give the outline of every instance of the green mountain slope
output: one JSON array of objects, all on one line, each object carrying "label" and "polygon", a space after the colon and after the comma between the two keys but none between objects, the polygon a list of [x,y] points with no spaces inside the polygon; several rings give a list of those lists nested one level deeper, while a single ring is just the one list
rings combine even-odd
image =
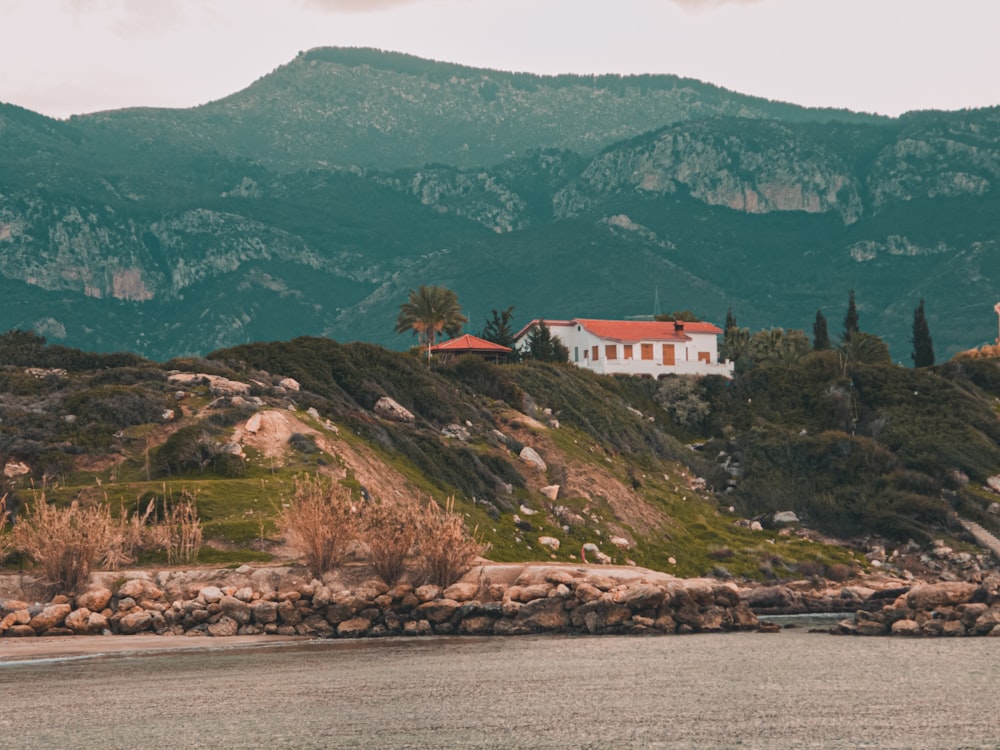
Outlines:
[{"label": "green mountain slope", "polygon": [[1000,109],[915,113],[891,119],[766,102],[677,77],[543,77],[466,68],[369,50],[313,50],[229,98],[190,110],[123,110],[58,122],[10,105],[0,105],[0,329],[33,329],[54,341],[101,351],[126,350],[161,359],[259,340],[318,335],[405,347],[410,341],[391,332],[406,290],[428,282],[455,288],[476,332],[492,309],[515,305],[518,324],[539,316],[629,317],[685,307],[718,322],[731,307],[743,326],[810,328],[817,308],[824,311],[836,335],[850,288],[856,291],[863,328],[887,339],[895,360],[909,364],[911,312],[923,297],[939,360],[993,338],[1000,269],[997,180],[1000,176]]}]

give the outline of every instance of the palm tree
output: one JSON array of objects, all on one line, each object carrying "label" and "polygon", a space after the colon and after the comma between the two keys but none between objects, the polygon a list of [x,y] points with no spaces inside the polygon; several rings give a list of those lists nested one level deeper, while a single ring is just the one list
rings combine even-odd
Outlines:
[{"label": "palm tree", "polygon": [[453,337],[461,332],[463,324],[467,322],[467,318],[462,312],[455,292],[445,287],[430,285],[422,285],[416,290],[410,289],[408,301],[400,306],[400,310],[395,330],[398,334],[411,330],[427,348],[429,361],[431,347],[435,344],[437,336],[441,331]]}]

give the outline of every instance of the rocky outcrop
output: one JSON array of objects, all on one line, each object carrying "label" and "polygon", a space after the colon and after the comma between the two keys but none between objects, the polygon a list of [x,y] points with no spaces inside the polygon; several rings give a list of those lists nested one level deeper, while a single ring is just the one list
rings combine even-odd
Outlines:
[{"label": "rocky outcrop", "polygon": [[844,620],[831,630],[834,634],[867,635],[892,635],[921,637],[958,636],[989,636],[1000,637],[1000,576],[994,574],[978,585],[965,582],[942,582],[915,586],[896,597],[893,602],[873,611],[858,611],[853,619]]},{"label": "rocky outcrop", "polygon": [[676,634],[752,629],[759,623],[733,584],[707,579],[682,579],[637,568],[602,568],[599,573],[588,568],[559,565],[486,565],[472,571],[461,581],[445,589],[435,586],[388,585],[374,578],[346,588],[335,575],[319,581],[286,569],[243,572],[256,586],[217,585],[194,577],[161,585],[147,577],[130,578],[113,590],[97,584],[74,600],[62,596],[45,605],[12,600],[0,601],[0,636],[154,633],[164,635],[219,637],[262,634],[301,635],[325,638],[347,638],[410,635],[575,633],[588,634]]},{"label": "rocky outcrop", "polygon": [[374,413],[382,418],[404,423],[413,423],[415,420],[414,414],[388,396],[382,396],[376,403],[373,408]]}]

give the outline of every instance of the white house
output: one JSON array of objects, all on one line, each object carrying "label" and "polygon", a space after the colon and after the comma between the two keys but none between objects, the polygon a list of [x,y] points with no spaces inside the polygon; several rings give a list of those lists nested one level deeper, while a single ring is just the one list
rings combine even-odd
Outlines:
[{"label": "white house", "polygon": [[704,322],[603,320],[577,318],[570,320],[533,320],[515,335],[515,347],[524,349],[531,331],[540,323],[544,323],[555,336],[568,348],[570,361],[580,367],[604,374],[625,374],[657,378],[671,374],[686,375],[718,375],[733,377],[733,362],[718,362],[718,336],[724,332],[713,324]]}]

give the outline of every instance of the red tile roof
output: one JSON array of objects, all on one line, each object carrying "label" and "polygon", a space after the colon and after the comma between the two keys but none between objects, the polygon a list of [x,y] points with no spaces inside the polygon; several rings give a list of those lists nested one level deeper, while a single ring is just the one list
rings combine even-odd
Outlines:
[{"label": "red tile roof", "polygon": [[692,333],[718,335],[722,333],[721,329],[710,323],[701,322],[663,321],[628,321],[577,319],[573,323],[581,325],[589,332],[600,338],[626,342],[637,342],[643,340],[666,340],[681,341],[687,339],[687,335]]},{"label": "red tile roof", "polygon": [[533,320],[515,334],[515,340],[519,340],[524,336],[536,325],[543,322],[558,336],[558,328],[580,325],[592,334],[600,338],[623,342],[656,341],[683,341],[688,340],[687,334],[703,334],[718,335],[723,333],[722,329],[711,323],[704,322],[666,321],[602,320],[577,318],[570,320]]},{"label": "red tile roof", "polygon": [[503,352],[507,353],[512,352],[510,348],[483,339],[469,334],[466,334],[461,336],[430,347],[431,353],[440,352]]}]

